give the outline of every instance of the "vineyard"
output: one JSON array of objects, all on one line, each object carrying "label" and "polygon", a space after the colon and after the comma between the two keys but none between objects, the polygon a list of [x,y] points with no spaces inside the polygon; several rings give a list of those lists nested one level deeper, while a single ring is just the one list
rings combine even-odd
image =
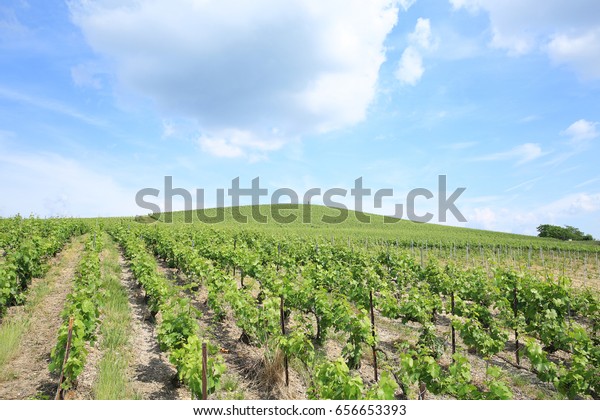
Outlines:
[{"label": "vineyard", "polygon": [[[149,217],[125,219],[0,219],[0,398],[131,399],[533,399],[599,399],[600,390],[600,270],[597,244],[581,244],[455,228],[400,223],[389,227],[376,222],[369,228],[351,222],[330,226],[312,224],[240,224],[227,220],[224,224],[186,223],[185,213],[174,213],[172,224]],[[37,346],[25,347],[33,335]]]}]

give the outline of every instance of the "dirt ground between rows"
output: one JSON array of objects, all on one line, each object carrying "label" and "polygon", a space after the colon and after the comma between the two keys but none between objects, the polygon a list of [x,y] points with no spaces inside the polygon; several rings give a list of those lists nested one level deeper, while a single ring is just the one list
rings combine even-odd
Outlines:
[{"label": "dirt ground between rows", "polygon": [[120,255],[119,262],[122,268],[121,284],[128,291],[130,310],[132,315],[131,326],[131,343],[133,358],[129,367],[129,377],[135,393],[140,399],[161,400],[171,400],[190,399],[190,393],[187,388],[179,385],[176,380],[176,368],[170,363],[166,354],[161,351],[157,339],[155,322],[151,318],[148,308],[144,301],[144,292],[138,285],[125,259]]},{"label": "dirt ground between rows", "polygon": [[[36,398],[42,396],[52,398],[55,394],[58,382],[58,376],[50,373],[48,367],[51,352],[56,343],[58,330],[62,322],[60,314],[64,306],[67,294],[71,291],[73,278],[83,249],[82,239],[75,239],[52,261],[50,270],[43,279],[34,279],[30,287],[30,291],[47,283],[50,290],[34,308],[30,315],[30,325],[22,338],[17,356],[6,364],[3,376],[5,380],[0,383],[0,399],[21,399]],[[10,310],[4,321],[12,317],[24,316],[23,307],[15,307]]]}]

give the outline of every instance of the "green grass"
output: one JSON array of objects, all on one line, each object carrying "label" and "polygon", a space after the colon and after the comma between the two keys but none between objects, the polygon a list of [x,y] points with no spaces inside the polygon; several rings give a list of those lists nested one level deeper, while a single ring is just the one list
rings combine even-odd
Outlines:
[{"label": "green grass", "polygon": [[[32,316],[44,299],[52,290],[52,285],[61,272],[65,264],[67,253],[65,253],[56,267],[47,272],[46,276],[28,290],[25,303],[21,310],[17,310],[9,317],[5,318],[0,326],[0,379],[4,380],[8,379],[9,372],[6,371],[5,365],[17,355],[23,335],[28,332]],[[81,243],[82,238],[79,238],[74,241]]]},{"label": "green grass", "polygon": [[[390,223],[391,218],[367,213],[362,214],[349,210],[344,212],[339,209],[317,205],[299,205],[294,209],[287,208],[283,205],[262,205],[254,206],[227,207],[220,209],[206,209],[203,216],[195,211],[164,213],[158,217],[158,223],[164,224],[171,223],[177,224],[193,223],[218,229],[236,230],[245,229],[257,230],[274,235],[281,234],[308,237],[320,237],[344,242],[385,241],[409,247],[411,243],[433,245],[454,243],[459,247],[469,244],[521,246],[537,248],[599,250],[598,242],[589,241],[581,242],[567,242],[554,239],[508,233],[481,230],[461,227],[446,226],[430,223],[416,223],[411,221],[395,219],[394,223]],[[142,223],[154,223],[157,221],[149,216],[139,216],[134,219]],[[291,216],[294,220],[288,223],[281,223],[277,218]],[[208,221],[216,216],[221,211],[223,221],[217,222]],[[258,217],[251,217],[259,213],[266,218],[266,222],[257,221]],[[367,215],[371,220],[367,223],[358,220]],[[248,220],[240,223],[237,213]],[[332,218],[338,218],[337,223],[330,223]]]},{"label": "green grass", "polygon": [[21,319],[10,320],[2,324],[0,328],[0,373],[0,379],[5,380],[5,375],[9,374],[5,368],[5,364],[13,358],[18,352],[22,335],[28,330],[29,324],[29,318],[19,318]]},{"label": "green grass", "polygon": [[48,294],[51,290],[49,283],[50,278],[40,283],[35,288],[30,291],[23,311],[13,318],[5,321],[0,327],[0,371],[2,371],[5,364],[17,354],[22,336],[28,331],[30,323],[30,316],[33,311]]},{"label": "green grass", "polygon": [[121,268],[118,262],[118,251],[113,241],[105,236],[105,250],[101,268],[103,280],[103,294],[101,302],[101,309],[104,316],[100,329],[101,345],[103,356],[98,365],[98,373],[94,388],[94,398],[98,400],[110,400],[139,399],[132,389],[127,374],[131,352],[129,337],[130,333],[131,314],[129,309],[127,292],[120,283]]}]

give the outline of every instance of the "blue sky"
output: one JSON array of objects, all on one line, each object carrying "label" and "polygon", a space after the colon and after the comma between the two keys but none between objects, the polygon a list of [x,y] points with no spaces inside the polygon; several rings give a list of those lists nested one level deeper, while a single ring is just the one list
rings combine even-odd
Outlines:
[{"label": "blue sky", "polygon": [[[417,187],[437,191],[438,174],[447,175],[449,194],[457,187],[467,188],[455,203],[468,221],[461,224],[449,214],[448,224],[531,234],[540,223],[569,224],[600,237],[600,125],[600,4],[594,0],[505,1],[473,0],[428,1],[420,0],[251,1],[90,1],[3,0],[0,9],[0,216],[20,214],[90,216],[146,214],[135,202],[135,192],[148,187],[163,190],[164,176],[172,176],[175,187],[206,190],[206,207],[216,204],[216,188],[228,188],[237,176],[246,188],[256,176],[270,192],[286,186],[301,194],[309,188],[352,188],[357,177],[370,189],[392,188],[395,196],[385,199],[379,213],[392,214],[395,203],[405,203],[408,191]],[[435,212],[434,200],[417,199],[416,213]],[[336,198],[352,207],[353,197]],[[373,203],[366,200],[363,208],[373,211]]]}]

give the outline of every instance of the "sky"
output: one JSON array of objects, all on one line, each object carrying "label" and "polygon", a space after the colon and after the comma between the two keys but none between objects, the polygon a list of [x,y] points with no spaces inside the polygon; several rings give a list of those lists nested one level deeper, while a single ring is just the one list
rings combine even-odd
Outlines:
[{"label": "sky", "polygon": [[[600,3],[596,0],[505,0],[288,0],[169,0],[71,0],[1,0],[0,13],[0,216],[22,215],[95,217],[144,214],[149,211],[135,202],[136,193],[145,188],[161,190],[158,198],[147,198],[165,208],[165,177],[171,177],[173,188],[204,191],[204,207],[217,205],[217,189],[228,189],[238,176],[241,188],[249,188],[256,177],[269,194],[260,200],[267,204],[276,189],[291,188],[301,197],[309,189],[346,188],[347,194],[333,199],[353,209],[357,206],[349,191],[361,177],[363,188],[394,191],[376,207],[372,196],[362,199],[362,209],[391,216],[397,203],[407,205],[409,192],[421,187],[432,191],[434,198],[416,197],[415,214],[432,213],[435,224],[443,220],[438,203],[438,176],[446,175],[447,196],[460,187],[466,190],[453,202],[467,221],[462,222],[448,212],[446,224],[534,235],[539,224],[571,225],[600,238]],[[173,209],[183,208],[183,199],[174,198]]]}]

